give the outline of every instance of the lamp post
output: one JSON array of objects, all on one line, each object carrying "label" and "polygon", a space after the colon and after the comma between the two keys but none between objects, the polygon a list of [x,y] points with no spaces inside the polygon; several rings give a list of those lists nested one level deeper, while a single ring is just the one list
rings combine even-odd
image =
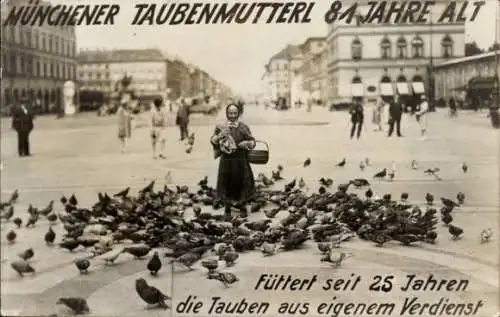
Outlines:
[{"label": "lamp post", "polygon": [[434,64],[433,57],[433,16],[432,11],[431,9],[430,16],[430,23],[429,27],[430,27],[429,31],[430,35],[430,40],[429,44],[430,48],[428,71],[428,94],[429,106],[431,109],[435,109],[434,100],[434,79],[433,68]]},{"label": "lamp post", "polygon": [[500,79],[499,74],[500,60],[499,62],[500,56],[500,40],[499,36],[500,20],[500,0],[498,0],[497,3],[496,10],[495,33],[495,42],[493,47],[495,56],[495,91],[494,96],[495,106],[498,108],[500,105]]},{"label": "lamp post", "polygon": [[290,109],[292,106],[292,82],[293,84],[292,78],[293,74],[292,65],[293,58],[292,60],[292,54],[291,49],[292,51],[292,46],[290,45],[289,44],[287,48],[288,64],[288,99]]}]

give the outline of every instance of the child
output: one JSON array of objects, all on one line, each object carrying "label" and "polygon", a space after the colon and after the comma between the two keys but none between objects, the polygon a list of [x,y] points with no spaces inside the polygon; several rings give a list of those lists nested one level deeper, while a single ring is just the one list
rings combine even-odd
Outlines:
[{"label": "child", "polygon": [[121,153],[125,153],[127,145],[127,141],[131,138],[132,123],[131,125],[132,115],[127,106],[127,103],[124,101],[122,101],[117,112],[118,120],[118,136],[120,140],[121,146]]},{"label": "child", "polygon": [[[153,152],[153,157],[154,159],[158,158],[165,159],[163,153],[165,146],[166,139],[165,132],[167,120],[166,119],[166,114],[163,105],[163,101],[160,97],[154,100],[154,105],[151,109],[151,136]],[[161,143],[160,144],[159,154],[157,156],[157,143]]]},{"label": "child", "polygon": [[384,104],[383,100],[379,97],[378,97],[375,102],[372,115],[372,122],[375,126],[375,131],[382,131],[382,127],[381,123],[382,119],[382,110],[384,106]]},{"label": "child", "polygon": [[426,95],[422,95],[421,98],[420,110],[417,112],[416,117],[417,122],[420,124],[421,131],[421,135],[420,140],[425,140],[426,138],[427,122],[427,114],[429,111],[429,105],[426,99]]}]

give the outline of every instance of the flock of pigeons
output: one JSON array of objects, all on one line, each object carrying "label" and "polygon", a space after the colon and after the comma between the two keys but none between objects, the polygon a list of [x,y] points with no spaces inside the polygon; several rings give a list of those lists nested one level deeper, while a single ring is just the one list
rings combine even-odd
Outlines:
[{"label": "flock of pigeons", "polygon": [[[43,210],[30,205],[28,209],[29,218],[25,222],[14,212],[19,196],[17,189],[7,202],[1,203],[1,220],[12,223],[17,229],[22,227],[33,228],[42,218],[51,223],[44,237],[47,246],[56,244],[70,253],[79,248],[87,248],[92,257],[74,259],[75,268],[82,274],[87,274],[92,261],[101,261],[106,265],[112,265],[122,254],[127,253],[137,258],[143,258],[153,253],[146,267],[152,276],[156,276],[163,266],[158,247],[171,250],[162,256],[169,258],[168,264],[177,264],[189,270],[198,262],[207,270],[207,279],[218,281],[227,287],[239,280],[236,275],[220,268],[222,262],[227,268],[236,264],[240,253],[258,249],[266,256],[303,248],[307,240],[314,240],[321,255],[321,262],[329,262],[336,268],[350,256],[339,247],[344,242],[358,237],[378,247],[382,247],[392,241],[407,245],[418,243],[434,243],[438,236],[436,229],[441,213],[441,221],[447,228],[453,240],[459,239],[464,233],[463,229],[453,223],[453,211],[465,203],[465,195],[458,192],[456,200],[440,196],[440,206],[435,206],[434,197],[429,192],[425,198],[428,206],[420,206],[410,203],[408,193],[402,193],[400,199],[396,200],[388,193],[379,198],[374,194],[367,179],[356,178],[333,188],[334,180],[327,178],[320,178],[318,191],[310,192],[303,179],[286,182],[282,176],[284,169],[280,165],[270,176],[260,173],[256,179],[257,191],[256,197],[248,206],[250,213],[262,213],[260,220],[251,221],[245,216],[228,217],[219,213],[203,212],[202,206],[211,206],[215,211],[223,207],[205,176],[198,184],[199,188],[193,192],[186,186],[164,187],[160,190],[155,190],[155,180],[132,196],[129,187],[111,196],[100,192],[97,201],[90,209],[80,205],[75,195],[61,198],[62,211],[57,211],[53,200]],[[136,280],[135,287],[138,295],[145,303],[167,309],[169,297],[142,278]],[[19,260],[10,262],[11,267],[22,277],[26,274],[35,274],[35,269],[30,261],[36,256],[32,247],[19,254]],[[89,306],[84,298],[66,297],[58,300],[57,304],[63,304],[77,314],[89,312]],[[385,169],[373,175],[375,179],[393,180],[396,171]],[[63,225],[66,233],[59,240],[52,227],[59,223]],[[491,228],[481,231],[481,243],[488,242],[493,234]],[[6,238],[9,244],[15,243],[18,235],[13,228],[7,232]],[[438,178],[439,169],[429,169],[424,172]],[[353,187],[366,190],[363,196],[349,190]],[[371,163],[366,159],[358,166],[363,170]],[[302,165],[309,168],[312,161],[308,158]],[[341,168],[347,164],[344,158],[337,166]],[[418,169],[418,162],[412,161],[411,168]],[[464,163],[462,169],[465,174],[469,167]]]}]

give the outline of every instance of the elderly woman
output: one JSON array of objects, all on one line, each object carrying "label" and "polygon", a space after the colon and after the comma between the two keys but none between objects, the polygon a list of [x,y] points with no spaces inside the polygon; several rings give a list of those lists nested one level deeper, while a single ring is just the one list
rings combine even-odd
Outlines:
[{"label": "elderly woman", "polygon": [[226,117],[228,121],[225,124],[217,126],[211,140],[214,150],[214,154],[215,158],[220,158],[217,183],[217,196],[225,204],[225,215],[230,216],[232,206],[238,207],[246,216],[246,204],[253,196],[255,189],[254,177],[248,159],[248,150],[255,148],[255,141],[248,126],[238,120],[241,114],[239,107],[235,104],[229,104],[226,109]]}]

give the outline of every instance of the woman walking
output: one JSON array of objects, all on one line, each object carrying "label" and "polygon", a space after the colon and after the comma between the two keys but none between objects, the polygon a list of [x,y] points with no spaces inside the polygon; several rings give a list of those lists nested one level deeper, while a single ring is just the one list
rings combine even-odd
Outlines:
[{"label": "woman walking", "polygon": [[220,158],[217,183],[217,197],[224,203],[226,216],[231,216],[231,209],[233,206],[239,209],[243,212],[243,216],[247,216],[246,205],[253,196],[255,191],[255,186],[253,173],[248,160],[248,150],[255,148],[255,141],[248,126],[238,120],[241,114],[240,109],[236,104],[231,104],[226,107],[226,114],[227,122],[223,125],[218,125],[211,139],[214,151],[215,158]]},{"label": "woman walking", "polygon": [[127,103],[122,101],[117,112],[118,122],[118,136],[120,140],[121,146],[121,153],[125,153],[128,141],[131,137],[132,123],[132,115],[131,111],[127,108]]},{"label": "woman walking", "polygon": [[378,97],[376,100],[373,110],[372,117],[372,122],[375,126],[374,131],[382,131],[382,126],[381,121],[382,123],[382,113],[384,105],[382,98]]},{"label": "woman walking", "polygon": [[[158,98],[154,100],[153,106],[151,109],[151,138],[153,154],[154,159],[160,158],[161,159],[165,159],[164,152],[166,140],[166,134],[167,116],[165,112],[165,107],[162,98]],[[157,145],[160,145],[158,150]]]}]

